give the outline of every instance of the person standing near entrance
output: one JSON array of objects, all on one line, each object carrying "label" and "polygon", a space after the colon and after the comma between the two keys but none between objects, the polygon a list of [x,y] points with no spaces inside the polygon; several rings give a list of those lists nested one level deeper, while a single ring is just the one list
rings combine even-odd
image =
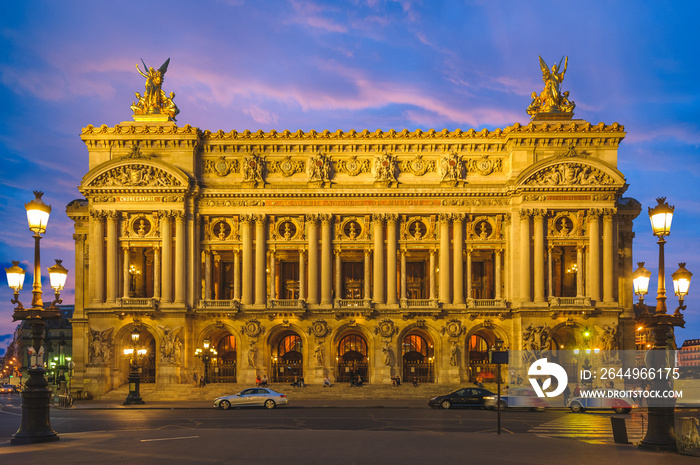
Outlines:
[{"label": "person standing near entrance", "polygon": [[195,389],[198,385],[198,377],[196,372],[195,371],[193,375],[194,383],[194,384]]},{"label": "person standing near entrance", "polygon": [[568,405],[569,398],[571,394],[571,392],[568,383],[567,383],[563,392],[564,400],[564,406],[567,407]]}]

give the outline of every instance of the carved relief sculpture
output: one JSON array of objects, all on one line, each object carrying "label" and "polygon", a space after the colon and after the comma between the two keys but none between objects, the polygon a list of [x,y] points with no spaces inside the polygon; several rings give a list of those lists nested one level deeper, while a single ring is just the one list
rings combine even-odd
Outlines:
[{"label": "carved relief sculpture", "polygon": [[592,185],[611,184],[614,182],[611,177],[597,168],[579,163],[562,163],[545,168],[532,175],[525,183],[528,185],[548,185],[552,186],[569,185]]},{"label": "carved relief sculpture", "polygon": [[397,165],[396,157],[386,153],[384,153],[375,159],[374,168],[374,172],[375,184],[384,187],[388,187],[397,183],[396,173]]},{"label": "carved relief sculpture", "polygon": [[441,182],[444,184],[448,184],[454,186],[463,181],[464,173],[464,165],[461,156],[455,153],[451,153],[442,158],[440,165],[440,170]]},{"label": "carved relief sculpture", "polygon": [[111,360],[113,343],[113,339],[112,335],[114,328],[110,328],[104,331],[94,330],[89,327],[89,363],[92,365],[103,365],[108,364]]},{"label": "carved relief sculpture", "polygon": [[319,186],[327,185],[330,181],[331,171],[331,159],[323,154],[317,154],[317,155],[310,157],[307,162],[306,169],[309,183]]},{"label": "carved relief sculpture", "polygon": [[244,158],[241,169],[244,183],[253,187],[257,187],[260,185],[264,185],[264,172],[265,162],[263,158],[258,155],[254,154]]},{"label": "carved relief sculpture", "polygon": [[163,187],[182,186],[181,182],[168,173],[161,169],[149,165],[133,164],[113,168],[95,178],[90,184],[91,187]]}]

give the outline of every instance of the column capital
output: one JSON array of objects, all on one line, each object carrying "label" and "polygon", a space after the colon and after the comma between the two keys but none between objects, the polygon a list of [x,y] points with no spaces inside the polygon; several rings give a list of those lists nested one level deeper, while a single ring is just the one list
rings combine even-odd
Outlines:
[{"label": "column capital", "polygon": [[339,257],[341,254],[342,250],[340,249],[335,249],[334,248],[333,253],[336,257]]},{"label": "column capital", "polygon": [[544,218],[547,213],[547,209],[532,209],[532,214],[536,220],[540,221]]},{"label": "column capital", "polygon": [[73,237],[74,241],[79,242],[84,242],[87,237],[87,235],[85,234],[73,234]]},{"label": "column capital", "polygon": [[612,217],[617,214],[617,209],[615,208],[604,208],[602,211],[603,219],[606,221],[610,221],[614,218]]},{"label": "column capital", "polygon": [[438,215],[438,219],[440,223],[449,223],[452,219],[452,214],[448,213],[441,213]]},{"label": "column capital", "polygon": [[588,222],[592,221],[597,220],[599,219],[602,213],[601,209],[589,209],[588,212]]},{"label": "column capital", "polygon": [[254,216],[254,220],[259,224],[263,224],[264,225],[267,220],[268,216],[269,215],[263,214],[256,214],[252,216]]},{"label": "column capital", "polygon": [[245,224],[249,224],[255,220],[255,215],[251,214],[243,214],[239,215],[239,222]]},{"label": "column capital", "polygon": [[387,214],[386,213],[385,218],[388,224],[396,224],[399,218],[399,216],[400,215],[391,213],[392,214]]},{"label": "column capital", "polygon": [[364,249],[364,252],[365,256],[371,256],[372,254],[372,250],[370,249]]},{"label": "column capital", "polygon": [[333,216],[334,215],[328,214],[320,214],[318,215],[320,222],[321,220],[322,224],[330,224],[332,220]]},{"label": "column capital", "polygon": [[90,212],[90,216],[94,219],[99,220],[103,220],[106,216],[106,211],[102,210],[93,210]]},{"label": "column capital", "polygon": [[534,212],[534,210],[530,209],[524,209],[524,208],[517,211],[517,212],[521,220],[528,220],[533,216]]},{"label": "column capital", "polygon": [[463,213],[454,213],[456,214],[452,214],[452,218],[453,222],[458,223],[462,223],[465,221],[466,215]]},{"label": "column capital", "polygon": [[305,216],[305,220],[306,222],[311,224],[314,225],[318,223],[320,219],[318,214],[306,214]]},{"label": "column capital", "polygon": [[116,211],[112,210],[105,212],[107,220],[111,222],[115,222],[120,216],[120,213]]},{"label": "column capital", "polygon": [[378,223],[383,223],[385,220],[385,214],[378,213],[374,213],[373,215],[372,213],[372,219],[373,223],[377,224]]}]

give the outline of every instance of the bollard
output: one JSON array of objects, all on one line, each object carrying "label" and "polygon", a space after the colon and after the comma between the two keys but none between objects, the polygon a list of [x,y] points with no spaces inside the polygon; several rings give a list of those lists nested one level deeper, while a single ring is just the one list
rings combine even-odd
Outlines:
[{"label": "bollard", "polygon": [[624,444],[630,444],[627,435],[625,417],[611,417],[612,429],[615,443]]},{"label": "bollard", "polygon": [[679,425],[677,439],[677,449],[680,454],[693,456],[697,455],[697,449],[700,448],[700,435],[698,432],[698,424],[700,423],[698,419],[694,417],[681,417],[679,420]]}]

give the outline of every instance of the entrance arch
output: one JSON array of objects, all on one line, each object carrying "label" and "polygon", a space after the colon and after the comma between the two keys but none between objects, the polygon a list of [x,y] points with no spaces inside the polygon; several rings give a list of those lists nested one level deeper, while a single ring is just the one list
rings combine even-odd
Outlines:
[{"label": "entrance arch", "polygon": [[[138,369],[141,377],[140,383],[156,383],[156,340],[152,333],[144,326],[137,327],[139,334],[138,347],[147,349],[146,355],[141,358],[138,365]],[[126,382],[130,370],[129,365],[129,357],[124,355],[123,349],[132,347],[131,331],[136,327],[132,326],[126,326],[120,330],[120,334],[117,338],[121,341],[115,357],[119,360],[118,365],[124,376],[121,382]]]},{"label": "entrance arch", "polygon": [[237,342],[235,336],[229,333],[222,337],[216,344],[217,356],[216,366],[214,368],[214,378],[215,382],[219,382],[232,383],[236,382],[237,352]]},{"label": "entrance arch", "polygon": [[414,377],[421,383],[430,383],[434,382],[434,349],[432,341],[428,336],[421,332],[415,331],[407,334],[402,341],[403,381],[404,382],[412,382]]},{"label": "entrance arch", "polygon": [[363,382],[367,382],[369,370],[368,357],[368,344],[364,337],[358,334],[353,333],[345,335],[339,342],[338,347],[337,371],[336,382],[351,382],[354,376],[360,376]]},{"label": "entrance arch", "polygon": [[295,331],[286,331],[281,334],[272,348],[272,382],[294,382],[303,378],[303,348],[302,339]]},{"label": "entrance arch", "polygon": [[489,364],[489,348],[494,347],[497,338],[495,334],[492,330],[485,328],[481,328],[470,336],[467,340],[467,348],[469,372],[469,382],[494,381],[495,383],[498,370],[498,366],[494,364]]}]

